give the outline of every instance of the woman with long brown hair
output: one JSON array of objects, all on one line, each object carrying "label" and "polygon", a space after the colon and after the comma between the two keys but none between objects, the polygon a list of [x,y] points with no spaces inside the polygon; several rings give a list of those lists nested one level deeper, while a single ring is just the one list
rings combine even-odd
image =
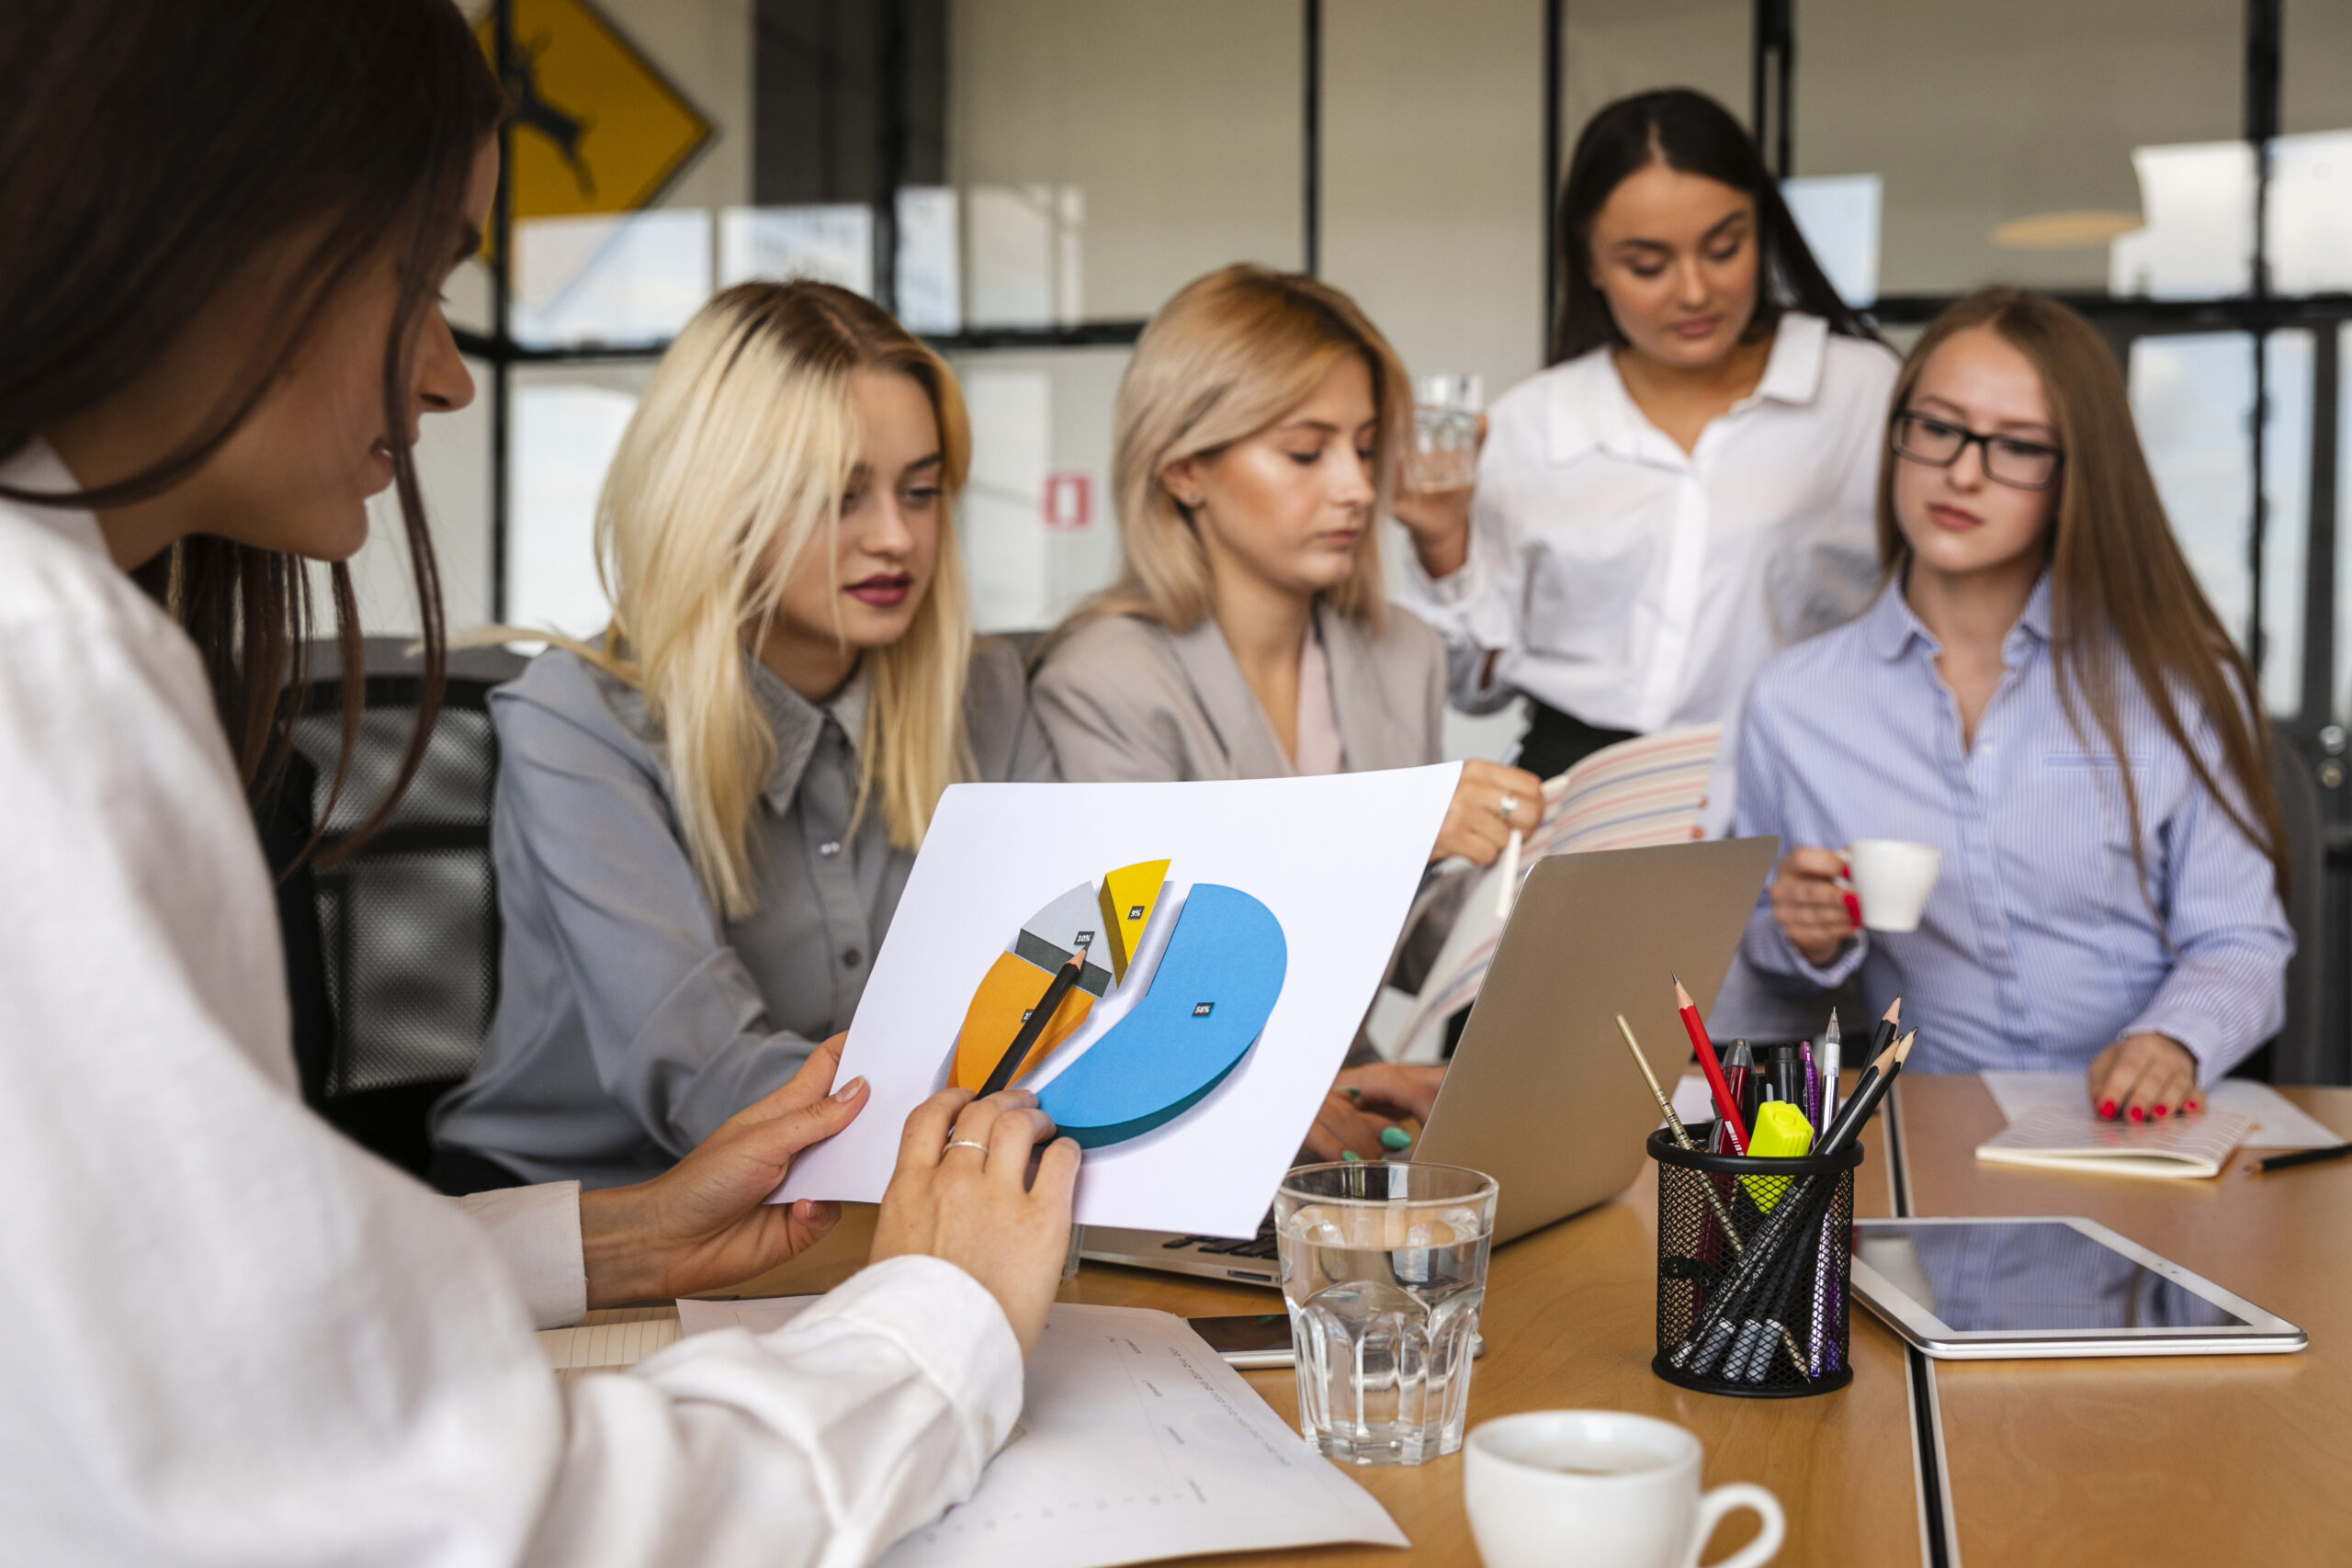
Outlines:
[{"label": "woman with long brown hair", "polygon": [[641,1371],[558,1387],[530,1331],[607,1304],[740,1282],[825,1234],[831,1205],[763,1203],[797,1150],[849,1123],[866,1101],[862,1081],[833,1088],[837,1042],[656,1180],[590,1193],[563,1182],[453,1204],[348,1142],[305,1109],[297,1090],[275,910],[244,792],[266,756],[308,562],[345,560],[366,537],[368,497],[396,486],[413,548],[427,646],[437,645],[437,594],[410,454],[423,416],[463,407],[473,389],[434,294],[480,242],[496,183],[500,89],[450,0],[29,0],[0,29],[0,816],[7,873],[0,878],[0,1289],[16,1318],[0,1348],[0,1505],[12,1558],[43,1562],[419,1564],[548,1562],[861,1562],[970,1490],[1020,1408],[1023,1352],[1042,1328],[1067,1243],[1076,1145],[1047,1147],[1033,1188],[1022,1174],[1049,1129],[1028,1095],[937,1097],[911,1117],[869,1269],[784,1330],[698,1344]]},{"label": "woman with long brown hair", "polygon": [[1412,539],[1404,598],[1446,638],[1453,702],[1467,712],[1490,712],[1526,698],[1531,716],[1518,761],[1548,779],[1600,748],[1637,735],[1732,719],[1749,674],[1770,654],[1856,615],[1873,592],[1869,492],[1881,414],[1896,360],[1824,276],[1750,135],[1720,103],[1686,88],[1638,93],[1602,107],[1579,133],[1556,207],[1556,328],[1548,367],[1497,400],[1473,489],[1398,496],[1395,512]]},{"label": "woman with long brown hair", "polygon": [[[2139,442],[2116,359],[2089,323],[2052,299],[2015,289],[1987,289],[1956,303],[1918,341],[1897,380],[1878,499],[1878,544],[1890,581],[1861,618],[1776,657],[1755,678],[1741,725],[1737,832],[1778,835],[1788,851],[1748,929],[1743,952],[1758,972],[1786,988],[1831,987],[1856,975],[1873,1011],[1899,994],[1922,1031],[1913,1068],[2081,1070],[2094,1109],[2135,1122],[2199,1109],[2207,1087],[2279,1027],[2291,939],[2280,902],[2283,833],[2266,765],[2267,729],[2252,672],[2201,592],[2173,536]],[[1839,849],[1863,838],[1919,841],[1941,851],[1941,875],[1914,933],[1860,930]]]}]

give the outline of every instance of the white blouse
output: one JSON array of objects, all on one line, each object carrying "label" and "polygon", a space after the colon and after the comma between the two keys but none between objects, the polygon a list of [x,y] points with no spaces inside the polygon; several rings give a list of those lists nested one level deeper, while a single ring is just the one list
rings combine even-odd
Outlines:
[{"label": "white blouse", "polygon": [[[579,1314],[583,1292],[577,1191],[566,1184],[454,1204],[346,1141],[307,1111],[297,1091],[273,892],[194,648],[109,561],[89,513],[0,503],[0,1294],[11,1319],[0,1352],[0,1506],[10,1561],[188,1564],[774,1563],[854,1568],[969,1492],[1021,1407],[1019,1348],[994,1300],[963,1271],[933,1258],[901,1258],[867,1269],[786,1329],[687,1339],[632,1371],[557,1385],[530,1329]],[[0,482],[44,491],[75,486],[40,446],[0,466]]]},{"label": "white blouse", "polygon": [[[1687,455],[1639,412],[1605,346],[1539,374],[1496,401],[1479,463],[1470,558],[1460,570],[1431,581],[1408,556],[1406,598],[1446,639],[1453,702],[1470,712],[1493,711],[1522,692],[1596,727],[1641,732],[1734,719],[1748,676],[1771,653],[1859,615],[1877,586],[1872,498],[1897,359],[1879,344],[1831,333],[1819,317],[1784,313],[1757,389],[1708,424]],[[1490,681],[1479,679],[1489,649],[1498,653]]]}]

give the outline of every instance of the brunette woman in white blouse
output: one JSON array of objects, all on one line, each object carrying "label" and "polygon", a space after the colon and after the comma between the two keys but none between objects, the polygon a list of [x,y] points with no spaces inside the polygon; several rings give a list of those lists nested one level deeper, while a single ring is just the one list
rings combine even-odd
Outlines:
[{"label": "brunette woman in white blouse", "polygon": [[450,0],[17,0],[0,36],[0,1291],[12,1320],[0,1343],[0,1511],[10,1562],[142,1564],[863,1563],[969,1492],[1021,1409],[1023,1352],[1041,1330],[1067,1242],[1076,1145],[1054,1142],[1030,1187],[1023,1174],[1049,1129],[1027,1095],[936,1097],[910,1120],[869,1268],[781,1331],[690,1339],[634,1370],[558,1386],[531,1332],[605,1305],[720,1287],[777,1263],[830,1228],[831,1205],[762,1203],[794,1155],[864,1109],[863,1081],[834,1087],[837,1043],[654,1181],[584,1194],[571,1182],[449,1201],[347,1141],[304,1108],[296,1085],[274,899],[248,808],[290,641],[305,630],[305,560],[341,562],[368,536],[367,498],[395,485],[414,561],[430,671],[440,666],[439,605],[411,453],[421,415],[462,408],[473,389],[434,294],[479,244],[497,176],[498,85]]},{"label": "brunette woman in white blouse", "polygon": [[1640,733],[1735,717],[1747,677],[1772,652],[1859,614],[1877,583],[1871,491],[1896,359],[1838,297],[1810,254],[1746,131],[1713,99],[1681,89],[1640,94],[1602,109],[1579,136],[1559,205],[1558,323],[1551,367],[1495,402],[1474,491],[1400,497],[1395,510],[1414,541],[1407,599],[1447,640],[1453,700],[1469,712],[1493,711],[1525,694],[1532,717],[1518,761],[1537,776],[1553,777],[1594,750]]}]

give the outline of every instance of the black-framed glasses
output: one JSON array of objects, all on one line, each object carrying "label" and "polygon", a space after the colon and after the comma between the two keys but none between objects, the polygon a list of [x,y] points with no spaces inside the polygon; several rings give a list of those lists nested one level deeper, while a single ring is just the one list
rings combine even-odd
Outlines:
[{"label": "black-framed glasses", "polygon": [[1892,447],[1901,457],[1930,466],[1949,468],[1971,445],[1979,446],[1984,472],[1994,481],[2022,490],[2044,490],[2056,482],[2064,454],[2057,447],[2003,434],[1979,433],[1934,415],[1906,409],[1894,417]]}]

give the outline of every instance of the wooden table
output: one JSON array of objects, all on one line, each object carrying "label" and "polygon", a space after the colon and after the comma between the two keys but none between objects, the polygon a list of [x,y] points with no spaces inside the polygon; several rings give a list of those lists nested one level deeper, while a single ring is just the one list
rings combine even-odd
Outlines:
[{"label": "wooden table", "polygon": [[[1911,1076],[1899,1079],[1896,1095],[1912,1212],[1923,1215],[2082,1215],[2099,1222],[2304,1328],[2311,1348],[2297,1355],[1932,1364],[1951,1533],[1945,1559],[1954,1563],[2343,1564],[2352,1561],[2352,1161],[2249,1178],[2243,1155],[2215,1181],[2079,1175],[1977,1163],[1972,1151],[2004,1122],[1978,1079]],[[2352,1089],[2290,1089],[2282,1091],[2324,1123],[2352,1138]]]},{"label": "wooden table", "polygon": [[[1705,1483],[1755,1480],[1781,1498],[1791,1530],[1780,1562],[1794,1564],[2346,1564],[2352,1557],[2352,1161],[2253,1178],[2233,1166],[2214,1182],[2083,1175],[1979,1164],[1973,1152],[2003,1121],[1978,1079],[1913,1075],[1900,1080],[1894,1100],[1909,1213],[1925,1215],[2081,1214],[2097,1220],[2305,1328],[2312,1347],[2301,1355],[1995,1362],[1926,1362],[1859,1306],[1850,1327],[1855,1382],[1841,1393],[1797,1401],[1747,1401],[1695,1394],[1662,1382],[1647,1368],[1654,1347],[1655,1181],[1649,1170],[1621,1198],[1497,1251],[1481,1323],[1489,1348],[1474,1373],[1470,1422],[1537,1407],[1600,1407],[1652,1414],[1690,1427],[1706,1443]],[[1455,1457],[1416,1468],[1351,1470],[1413,1541],[1411,1562],[1475,1568]],[[1250,1287],[1088,1264],[1062,1299],[1203,1315],[1265,1311],[1272,1294]],[[775,1294],[830,1288],[865,1261],[872,1213],[855,1211],[812,1253],[730,1293]],[[1870,1130],[1855,1193],[1860,1215],[1896,1213],[1884,1117]],[[2284,1090],[2321,1122],[2352,1138],[2352,1089]],[[1285,1554],[1304,1568],[1400,1561],[1377,1548],[1329,1548]],[[1295,1384],[1288,1371],[1244,1374],[1286,1420],[1295,1417]],[[1724,1529],[1710,1556],[1720,1558],[1750,1534],[1744,1515]]]},{"label": "wooden table", "polygon": [[[1901,1565],[1923,1561],[1911,1402],[1902,1343],[1858,1307],[1850,1329],[1854,1382],[1839,1393],[1799,1400],[1749,1400],[1697,1394],[1663,1382],[1648,1368],[1655,1347],[1655,1173],[1651,1168],[1621,1198],[1496,1251],[1480,1323],[1488,1348],[1473,1373],[1470,1424],[1530,1408],[1595,1407],[1650,1414],[1690,1427],[1706,1444],[1705,1484],[1759,1482],[1780,1496],[1790,1521],[1781,1563]],[[1412,1542],[1411,1562],[1476,1567],[1462,1501],[1459,1455],[1418,1467],[1349,1469],[1389,1511]],[[1210,1315],[1262,1312],[1280,1298],[1262,1289],[1088,1263],[1063,1290],[1061,1300]],[[863,1262],[872,1219],[854,1211],[811,1255],[729,1293],[750,1296],[828,1289]],[[1885,1147],[1873,1127],[1857,1179],[1857,1213],[1882,1216],[1893,1212]],[[1284,1565],[1395,1564],[1402,1561],[1392,1550],[1346,1546],[1284,1553]],[[1288,1370],[1245,1373],[1261,1395],[1288,1421],[1296,1419],[1295,1384]],[[1720,1529],[1710,1558],[1720,1559],[1754,1533],[1744,1513]]]}]

